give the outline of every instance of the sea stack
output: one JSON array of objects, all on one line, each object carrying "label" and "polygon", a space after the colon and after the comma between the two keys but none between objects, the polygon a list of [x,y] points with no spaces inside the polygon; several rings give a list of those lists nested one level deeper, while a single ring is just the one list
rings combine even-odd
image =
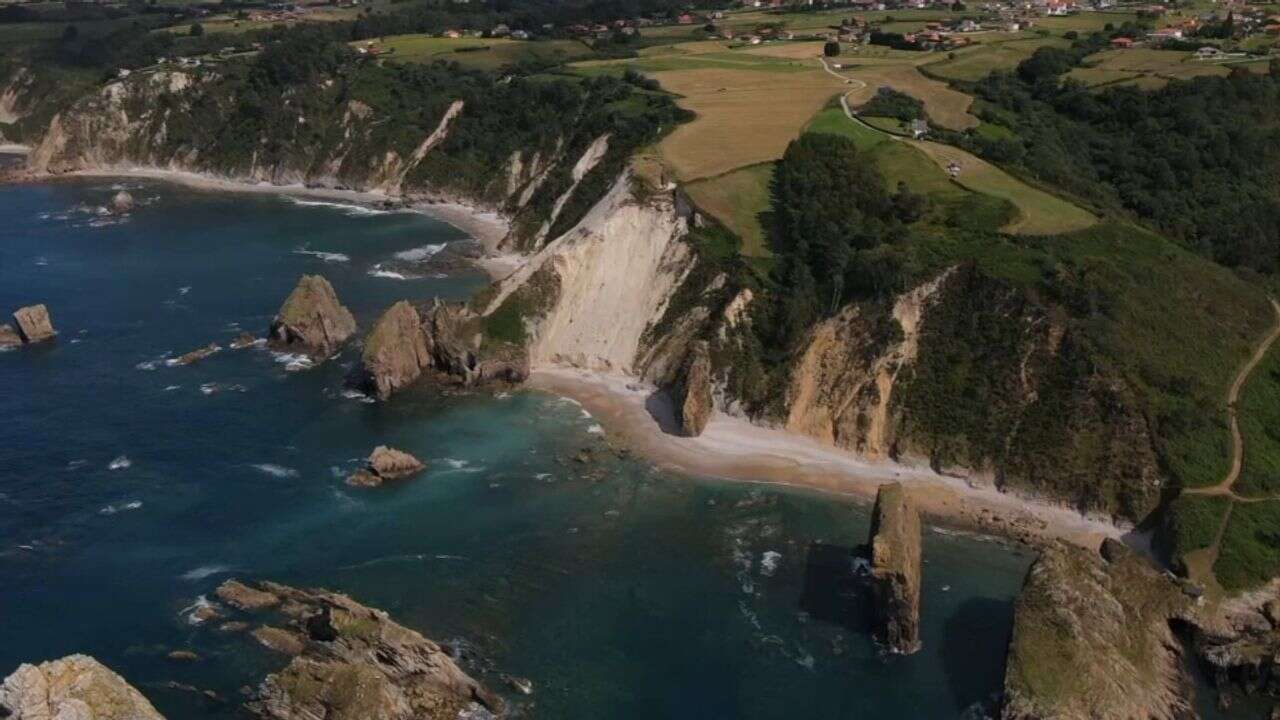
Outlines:
[{"label": "sea stack", "polygon": [[713,398],[711,376],[711,362],[707,342],[699,342],[694,347],[686,366],[684,376],[680,384],[680,421],[682,434],[689,437],[699,436],[704,430],[713,409]]},{"label": "sea stack", "polygon": [[318,361],[331,357],[356,330],[356,323],[350,311],[340,303],[332,286],[324,277],[317,275],[304,275],[287,299],[271,324],[268,333],[269,340],[273,346],[305,353]]},{"label": "sea stack", "polygon": [[420,315],[413,305],[406,301],[399,301],[390,307],[377,321],[365,341],[362,359],[360,383],[364,390],[382,400],[388,400],[392,394],[416,381],[432,362]]},{"label": "sea stack", "polygon": [[877,640],[882,643],[893,653],[910,654],[920,649],[921,526],[917,509],[900,482],[880,486],[873,512],[870,543],[873,605],[873,631]]},{"label": "sea stack", "polygon": [[118,675],[91,657],[84,655],[72,655],[37,665],[23,664],[0,685],[0,715],[12,720],[164,720],[147,699]]},{"label": "sea stack", "polygon": [[426,466],[411,454],[385,446],[378,446],[369,457],[366,467],[358,470],[347,478],[347,483],[354,486],[373,487],[380,486],[384,481],[407,477],[421,472]]},{"label": "sea stack", "polygon": [[1101,553],[1060,541],[1045,547],[1031,567],[1015,605],[1014,624],[1007,657],[1001,720],[1042,720],[1076,718],[1100,720],[1195,718],[1192,682],[1185,669],[1170,620],[1184,616],[1191,602],[1180,590],[1175,581],[1118,541],[1104,540]]},{"label": "sea stack", "polygon": [[28,344],[38,343],[51,339],[56,336],[46,305],[38,304],[21,308],[13,313],[17,331],[23,343]]}]

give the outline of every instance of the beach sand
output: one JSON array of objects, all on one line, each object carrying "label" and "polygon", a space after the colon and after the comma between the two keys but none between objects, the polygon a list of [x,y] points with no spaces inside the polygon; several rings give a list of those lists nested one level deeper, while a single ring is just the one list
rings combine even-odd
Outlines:
[{"label": "beach sand", "polygon": [[534,370],[527,386],[573,399],[596,418],[621,444],[666,470],[707,477],[762,484],[795,486],[872,502],[879,484],[902,481],[926,517],[938,524],[1018,539],[1031,544],[1061,539],[1096,548],[1105,537],[1121,538],[1127,531],[1103,519],[1086,517],[1071,509],[1002,492],[990,486],[972,485],[962,479],[940,475],[928,468],[889,462],[868,462],[838,448],[793,433],[752,424],[748,420],[716,413],[701,436],[692,439],[670,433],[676,423],[669,399],[636,379],[565,368]]}]

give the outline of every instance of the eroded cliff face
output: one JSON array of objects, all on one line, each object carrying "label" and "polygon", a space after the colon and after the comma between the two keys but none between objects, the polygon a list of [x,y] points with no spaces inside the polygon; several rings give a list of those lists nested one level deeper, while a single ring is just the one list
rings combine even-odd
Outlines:
[{"label": "eroded cliff face", "polygon": [[576,226],[546,245],[482,300],[477,309],[488,318],[511,318],[523,338],[531,367],[567,366],[642,376],[656,361],[642,344],[646,331],[661,320],[670,301],[697,262],[692,249],[685,241],[689,216],[679,211],[674,195],[668,190],[637,199],[630,176],[625,173]]},{"label": "eroded cliff face", "polygon": [[[451,148],[444,147],[456,132],[474,138],[477,133],[492,132],[481,115],[494,109],[477,110],[474,122],[467,99],[445,95],[430,97],[430,105],[392,116],[359,99],[342,78],[328,78],[284,92],[261,126],[240,132],[222,131],[210,119],[232,113],[242,98],[238,81],[201,67],[142,72],[106,83],[53,115],[29,154],[28,167],[34,173],[144,169],[192,172],[239,182],[351,189],[418,201],[459,202],[500,214],[513,222],[508,247],[524,249],[540,247],[558,220],[565,220],[572,201],[583,200],[583,181],[624,150],[611,145],[608,133],[595,134],[572,125],[532,133],[531,146],[500,157],[479,156],[467,149],[471,139]],[[0,118],[17,113],[23,76],[19,74],[0,95]],[[593,189],[589,201],[601,192]]]}]

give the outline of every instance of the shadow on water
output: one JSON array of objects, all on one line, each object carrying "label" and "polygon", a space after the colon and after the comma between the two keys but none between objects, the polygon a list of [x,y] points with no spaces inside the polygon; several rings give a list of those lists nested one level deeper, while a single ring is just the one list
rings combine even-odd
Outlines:
[{"label": "shadow on water", "polygon": [[[966,707],[991,699],[984,695],[982,688],[1000,688],[1003,683],[1004,665],[1003,658],[1012,628],[1013,601],[979,597],[966,600],[946,621],[941,646],[941,655],[949,685],[958,707]],[[980,648],[992,653],[992,657],[974,657]],[[1002,641],[998,643],[991,642],[991,637],[999,637]]]},{"label": "shadow on water", "polygon": [[866,580],[855,574],[853,561],[859,554],[855,548],[817,542],[810,544],[807,552],[802,595],[799,606],[814,619],[835,624],[855,633],[866,634],[871,633],[870,608],[870,587]]}]

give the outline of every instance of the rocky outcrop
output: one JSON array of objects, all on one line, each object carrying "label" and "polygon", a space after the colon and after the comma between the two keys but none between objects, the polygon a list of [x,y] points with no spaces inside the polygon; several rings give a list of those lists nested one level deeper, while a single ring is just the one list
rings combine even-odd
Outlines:
[{"label": "rocky outcrop", "polygon": [[210,343],[207,346],[191,351],[169,361],[169,364],[175,366],[184,366],[189,365],[204,359],[222,350],[216,343]]},{"label": "rocky outcrop", "polygon": [[250,587],[234,579],[230,579],[221,584],[215,591],[216,596],[231,606],[243,610],[258,610],[278,605],[280,600],[277,596],[269,592]]},{"label": "rocky outcrop", "polygon": [[52,339],[56,336],[47,308],[42,304],[38,304],[21,308],[13,313],[17,332],[24,344],[33,344]]},{"label": "rocky outcrop", "polygon": [[1187,617],[1181,627],[1187,629],[1192,646],[1203,667],[1220,692],[1280,696],[1280,581],[1274,581],[1262,589],[1206,605]]},{"label": "rocky outcrop", "polygon": [[0,685],[0,715],[11,720],[164,720],[144,696],[118,675],[90,656],[72,655],[38,665],[23,664]]},{"label": "rocky outcrop", "polygon": [[331,357],[356,330],[356,323],[350,311],[340,303],[332,286],[324,277],[317,275],[303,275],[276,315],[268,330],[269,341],[275,347],[305,353],[320,361]]},{"label": "rocky outcrop", "polygon": [[385,446],[378,446],[369,457],[366,467],[360,469],[347,478],[347,483],[354,486],[373,487],[379,486],[385,481],[407,477],[418,473],[425,469],[425,465],[411,454]]},{"label": "rocky outcrop", "polygon": [[0,324],[0,349],[19,346],[23,344],[23,340],[14,327],[8,324]]},{"label": "rocky outcrop", "polygon": [[114,214],[119,215],[123,215],[127,214],[133,210],[135,202],[131,194],[124,190],[120,190],[113,196],[108,209]]},{"label": "rocky outcrop", "polygon": [[1015,606],[1015,617],[1006,666],[1002,720],[1176,720],[1194,717],[1191,681],[1183,669],[1178,642],[1171,631],[1170,620],[1186,612],[1188,601],[1172,580],[1116,540],[1106,540],[1101,553],[1060,542],[1046,547],[1031,567]]},{"label": "rocky outcrop", "polygon": [[406,301],[400,301],[391,306],[377,321],[365,341],[362,355],[360,384],[371,394],[383,400],[390,398],[392,394],[416,381],[426,369],[433,365],[421,319],[413,305]]},{"label": "rocky outcrop", "polygon": [[697,437],[704,430],[713,410],[712,366],[707,343],[701,342],[696,345],[688,360],[684,376],[678,387],[677,400],[679,404],[679,415],[682,433],[689,437]]},{"label": "rocky outcrop", "polygon": [[251,590],[272,597],[272,625],[262,626],[252,634],[256,641],[292,658],[284,668],[268,676],[258,687],[247,707],[258,717],[271,720],[360,720],[368,717],[383,720],[453,720],[468,711],[474,718],[481,707],[490,714],[502,715],[503,702],[460,669],[440,645],[393,621],[385,612],[365,606],[344,595],[320,589],[305,590],[263,581]]},{"label": "rocky outcrop", "polygon": [[905,489],[900,483],[880,485],[873,512],[870,541],[873,631],[878,640],[892,653],[909,654],[920,650],[921,526],[918,511]]}]

